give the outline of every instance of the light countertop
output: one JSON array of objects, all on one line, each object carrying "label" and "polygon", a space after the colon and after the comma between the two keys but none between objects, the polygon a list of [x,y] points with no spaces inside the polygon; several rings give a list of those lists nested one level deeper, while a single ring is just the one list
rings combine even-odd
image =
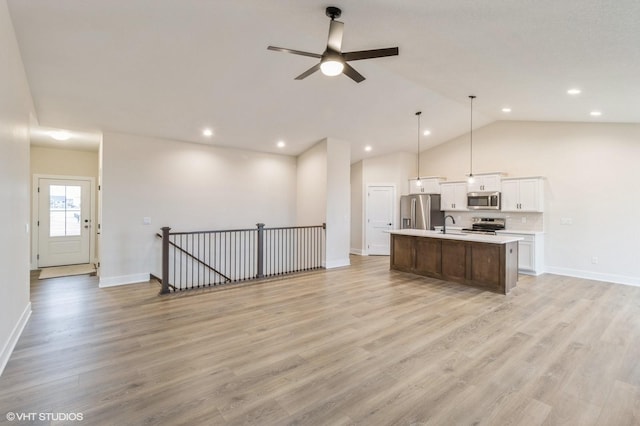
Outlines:
[{"label": "light countertop", "polygon": [[511,230],[504,230],[496,231],[497,234],[518,234],[531,235],[535,235],[544,234],[544,231],[540,231],[522,230],[513,230],[509,229]]},{"label": "light countertop", "polygon": [[407,229],[401,229],[399,230],[394,230],[386,231],[392,234],[401,235],[445,239],[464,241],[499,244],[504,244],[522,240],[522,238],[509,235],[495,235],[473,234],[464,234],[457,231],[451,232],[447,232],[447,234],[443,234],[439,231],[429,230]]},{"label": "light countertop", "polygon": [[[496,231],[497,234],[511,234],[532,235],[537,235],[544,234],[544,231],[523,230],[513,229],[506,229],[502,230]],[[456,231],[460,232],[464,228],[459,226],[453,226],[447,225],[447,230]],[[442,226],[435,226],[436,231],[440,231],[442,228]]]}]

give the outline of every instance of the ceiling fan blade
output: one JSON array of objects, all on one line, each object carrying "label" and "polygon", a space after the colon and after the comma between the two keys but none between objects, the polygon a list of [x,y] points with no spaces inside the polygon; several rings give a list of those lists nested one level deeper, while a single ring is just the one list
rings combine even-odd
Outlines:
[{"label": "ceiling fan blade", "polygon": [[349,64],[345,63],[344,66],[343,73],[349,77],[357,83],[361,83],[366,78],[363,76],[352,67]]},{"label": "ceiling fan blade", "polygon": [[318,63],[306,71],[295,78],[295,80],[301,80],[307,77],[320,69],[320,63]]},{"label": "ceiling fan blade", "polygon": [[399,55],[399,47],[394,47],[392,48],[386,48],[369,50],[349,52],[345,52],[342,56],[345,61],[350,61],[367,59],[383,57]]},{"label": "ceiling fan blade", "polygon": [[314,53],[307,52],[296,50],[278,47],[272,46],[268,46],[268,50],[294,54],[298,55],[311,57],[321,59],[322,55]]},{"label": "ceiling fan blade", "polygon": [[344,23],[339,21],[331,20],[330,25],[327,47],[332,50],[339,53],[341,50],[343,35],[343,31]]}]

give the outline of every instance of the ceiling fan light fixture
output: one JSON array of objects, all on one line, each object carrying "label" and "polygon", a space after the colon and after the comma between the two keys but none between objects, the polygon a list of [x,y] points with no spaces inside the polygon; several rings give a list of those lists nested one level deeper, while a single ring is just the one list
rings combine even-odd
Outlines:
[{"label": "ceiling fan light fixture", "polygon": [[273,46],[267,46],[268,50],[315,58],[321,60],[310,68],[295,78],[295,80],[301,80],[306,78],[319,70],[326,76],[335,76],[343,74],[357,83],[364,81],[365,77],[363,76],[349,64],[349,61],[361,60],[395,56],[399,54],[399,48],[396,47],[344,52],[342,50],[344,23],[334,20],[341,16],[341,11],[338,7],[332,6],[326,7],[326,15],[331,19],[329,27],[329,31],[326,49],[322,55],[320,54],[292,49]]},{"label": "ceiling fan light fixture", "polygon": [[330,58],[321,62],[320,68],[322,73],[327,76],[335,76],[340,75],[343,71],[344,67],[344,63],[336,59]]}]

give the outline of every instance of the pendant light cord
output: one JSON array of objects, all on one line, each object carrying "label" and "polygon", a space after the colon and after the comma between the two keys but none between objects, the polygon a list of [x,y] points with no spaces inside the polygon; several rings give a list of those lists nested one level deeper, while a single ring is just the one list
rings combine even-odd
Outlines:
[{"label": "pendant light cord", "polygon": [[420,181],[420,121],[421,111],[419,111],[414,114],[418,117],[418,131],[417,136],[418,134],[417,141],[417,180]]},{"label": "pendant light cord", "polygon": [[470,95],[469,97],[471,101],[470,104],[471,104],[470,113],[470,171],[469,178],[471,179],[473,176],[473,171],[472,173],[473,167],[473,100],[477,97],[473,95]]}]

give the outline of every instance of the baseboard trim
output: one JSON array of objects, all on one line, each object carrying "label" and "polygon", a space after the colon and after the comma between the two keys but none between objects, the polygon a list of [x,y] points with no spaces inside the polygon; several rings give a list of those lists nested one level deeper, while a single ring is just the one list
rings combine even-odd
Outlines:
[{"label": "baseboard trim", "polygon": [[367,256],[367,254],[365,250],[357,249],[352,248],[351,250],[350,248],[350,254],[362,256]]},{"label": "baseboard trim", "polygon": [[347,258],[328,261],[326,261],[324,267],[327,269],[337,268],[339,267],[350,266],[350,260],[347,256]]},{"label": "baseboard trim", "polygon": [[568,268],[552,267],[547,266],[545,272],[553,274],[578,278],[594,280],[626,285],[640,287],[640,278],[611,274],[600,273],[596,272],[572,269]]},{"label": "baseboard trim", "polygon": [[108,277],[100,277],[99,284],[99,288],[104,288],[132,284],[144,282],[148,282],[150,279],[150,273],[142,273],[140,274],[135,274],[122,276]]},{"label": "baseboard trim", "polygon": [[8,340],[5,344],[0,355],[0,376],[1,376],[19,339],[30,317],[32,312],[31,307],[31,302],[29,302],[25,308],[20,318],[14,327],[10,336]]}]

